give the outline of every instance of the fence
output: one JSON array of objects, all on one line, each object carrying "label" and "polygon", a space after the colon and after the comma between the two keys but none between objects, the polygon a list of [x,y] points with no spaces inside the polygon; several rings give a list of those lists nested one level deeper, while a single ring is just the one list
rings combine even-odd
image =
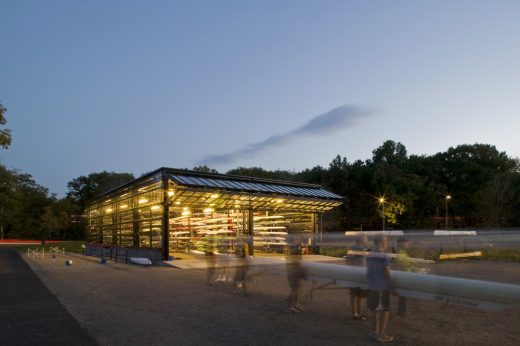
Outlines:
[{"label": "fence", "polygon": [[64,250],[60,250],[60,248],[58,246],[54,247],[50,246],[52,247],[49,247],[49,254],[54,255],[52,256],[59,255],[65,255],[65,248],[62,249]]},{"label": "fence", "polygon": [[85,255],[90,256],[94,256],[99,257],[103,259],[107,259],[114,260],[116,263],[121,262],[128,263],[131,256],[132,257],[141,257],[150,259],[153,262],[158,262],[162,260],[161,249],[157,248],[139,248],[127,247],[109,246],[98,244],[86,244]]},{"label": "fence", "polygon": [[32,249],[28,248],[27,251],[27,255],[28,257],[32,257],[34,259],[40,259],[38,258],[44,259],[45,257],[45,248],[37,249]]}]

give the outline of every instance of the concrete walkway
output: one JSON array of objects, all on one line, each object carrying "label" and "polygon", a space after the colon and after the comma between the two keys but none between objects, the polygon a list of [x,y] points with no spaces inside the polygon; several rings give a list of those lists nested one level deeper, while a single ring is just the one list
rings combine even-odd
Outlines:
[{"label": "concrete walkway", "polygon": [[[213,267],[216,264],[220,265],[233,266],[237,262],[237,258],[233,255],[218,255],[212,259],[202,255],[186,255],[178,254],[173,261],[164,261],[164,264],[183,269],[205,269],[209,266]],[[249,257],[249,265],[276,265],[285,264],[286,257],[282,255],[271,255],[259,254],[254,257]],[[302,255],[302,260],[306,262],[319,262],[344,263],[343,259],[328,256],[318,255]]]},{"label": "concrete walkway", "polygon": [[97,345],[95,342],[33,272],[21,257],[17,250],[6,247],[0,247],[0,345]]}]

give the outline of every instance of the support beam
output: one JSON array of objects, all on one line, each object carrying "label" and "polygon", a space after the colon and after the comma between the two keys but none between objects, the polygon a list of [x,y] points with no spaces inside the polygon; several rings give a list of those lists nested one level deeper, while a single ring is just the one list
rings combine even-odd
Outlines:
[{"label": "support beam", "polygon": [[248,231],[249,251],[249,255],[252,256],[254,255],[254,210],[249,208],[248,213]]},{"label": "support beam", "polygon": [[317,222],[318,218],[316,213],[313,213],[312,216],[312,245],[311,243],[312,250],[312,254],[317,254],[317,245],[316,247],[317,239],[317,229],[318,231]]},{"label": "support beam", "polygon": [[168,190],[168,180],[163,174],[162,181],[163,203],[162,227],[162,235],[161,239],[162,243],[162,254],[163,260],[167,260],[169,257],[169,213]]}]

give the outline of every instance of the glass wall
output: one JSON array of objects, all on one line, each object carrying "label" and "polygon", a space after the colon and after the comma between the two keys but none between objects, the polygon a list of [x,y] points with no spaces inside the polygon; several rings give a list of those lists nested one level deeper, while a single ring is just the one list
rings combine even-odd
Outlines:
[{"label": "glass wall", "polygon": [[[249,210],[252,210],[253,220],[253,243],[256,251],[281,253],[285,251],[289,242],[296,238],[301,238],[301,242],[307,244],[314,230],[314,213],[306,209],[311,209],[311,205],[302,199],[282,199],[253,194],[228,193],[211,191],[197,191],[184,189],[171,183],[168,191],[169,213],[169,244],[170,252],[189,251],[198,251],[202,252],[215,251],[222,253],[232,252],[238,242],[246,241],[247,237],[251,234],[249,230]],[[322,207],[321,203],[318,208]]]},{"label": "glass wall", "polygon": [[138,188],[124,190],[106,199],[90,206],[87,210],[87,241],[109,245],[161,248],[161,242],[163,209],[162,205],[164,194],[160,180]]},{"label": "glass wall", "polygon": [[[341,202],[331,200],[266,194],[226,190],[222,188],[198,188],[179,185],[159,174],[144,181],[138,181],[129,186],[116,190],[87,208],[87,241],[112,246],[154,248],[162,248],[163,244],[162,234],[167,230],[169,242],[163,252],[163,256],[173,252],[191,251],[228,253],[233,252],[237,244],[243,242],[250,243],[252,237],[255,251],[282,253],[287,250],[288,245],[296,242],[304,248],[311,245],[311,239],[316,230],[316,214],[329,210]],[[163,225],[163,220],[167,216],[168,225]]]}]

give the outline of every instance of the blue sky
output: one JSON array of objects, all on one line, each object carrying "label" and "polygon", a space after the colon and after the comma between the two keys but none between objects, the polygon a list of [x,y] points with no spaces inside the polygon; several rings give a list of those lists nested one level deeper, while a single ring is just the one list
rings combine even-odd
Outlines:
[{"label": "blue sky", "polygon": [[[0,151],[0,163],[32,174],[39,183],[62,196],[66,191],[66,183],[74,177],[104,170],[139,174],[163,166],[186,168],[218,155],[240,153],[234,160],[211,165],[221,171],[240,166],[261,166],[268,169],[298,170],[319,164],[326,166],[337,153],[351,160],[371,158],[371,151],[388,138],[404,143],[411,154],[432,154],[462,143],[491,143],[515,157],[520,156],[520,143],[518,138],[520,99],[520,2],[514,1],[100,1],[1,1],[0,2],[0,100],[7,109],[8,125],[15,137],[11,149]],[[329,132],[312,133],[299,131],[316,117],[344,105],[361,110],[362,116]],[[255,152],[247,151],[249,145],[294,132],[298,135]]]}]

